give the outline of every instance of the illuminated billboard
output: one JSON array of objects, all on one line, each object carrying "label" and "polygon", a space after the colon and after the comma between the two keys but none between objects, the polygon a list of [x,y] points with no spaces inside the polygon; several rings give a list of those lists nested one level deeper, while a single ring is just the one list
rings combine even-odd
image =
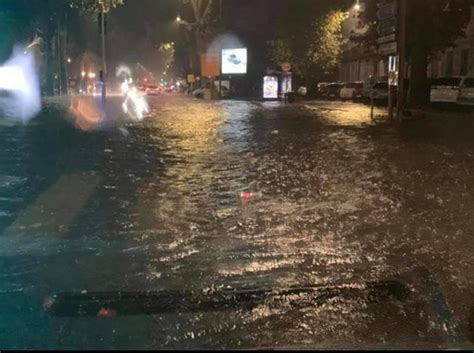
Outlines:
[{"label": "illuminated billboard", "polygon": [[274,99],[278,98],[278,77],[274,76],[266,76],[264,77],[263,88],[263,98],[266,99]]},{"label": "illuminated billboard", "polygon": [[247,74],[247,48],[237,48],[235,49],[222,49],[222,74]]}]

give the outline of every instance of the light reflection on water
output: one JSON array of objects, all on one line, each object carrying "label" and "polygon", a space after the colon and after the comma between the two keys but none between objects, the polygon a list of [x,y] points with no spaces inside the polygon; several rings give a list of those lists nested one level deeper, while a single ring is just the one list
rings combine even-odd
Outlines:
[{"label": "light reflection on water", "polygon": [[[385,224],[388,216],[399,213],[400,205],[382,190],[377,181],[385,176],[373,142],[343,130],[324,131],[319,119],[309,119],[302,108],[294,117],[284,118],[285,107],[275,103],[221,102],[216,104],[179,99],[170,101],[160,100],[155,105],[152,118],[139,125],[129,126],[130,136],[102,136],[95,143],[75,146],[80,149],[93,149],[102,164],[97,171],[106,179],[69,234],[43,234],[39,227],[36,234],[43,235],[23,261],[6,261],[7,268],[25,274],[12,277],[9,290],[18,290],[29,278],[42,296],[54,291],[83,290],[94,291],[115,290],[243,288],[281,289],[296,285],[361,286],[366,282],[380,280],[393,270],[386,262],[393,239],[381,239],[376,231],[359,232],[361,227]],[[204,313],[117,319],[108,323],[82,319],[50,319],[52,346],[167,348],[280,346],[305,343],[384,342],[391,331],[386,328],[373,328],[388,317],[396,323],[405,320],[400,302],[369,303],[366,297],[352,298],[333,298],[315,307],[308,298],[276,295],[251,311],[231,310],[225,313]],[[242,190],[262,195],[244,204],[239,197]],[[417,338],[418,332],[399,328],[401,334]],[[420,327],[435,337],[436,327],[428,329],[420,322]],[[92,336],[91,327],[101,334],[100,338]],[[77,335],[68,337],[66,326]],[[130,340],[116,338],[117,331]],[[32,277],[30,270],[41,263]]]}]

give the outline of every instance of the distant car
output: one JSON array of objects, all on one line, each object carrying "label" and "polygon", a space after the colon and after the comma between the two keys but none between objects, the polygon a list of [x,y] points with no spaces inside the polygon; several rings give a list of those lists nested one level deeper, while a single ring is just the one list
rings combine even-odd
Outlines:
[{"label": "distant car", "polygon": [[460,92],[460,88],[463,81],[463,77],[440,77],[442,78],[437,78],[432,81],[430,93],[430,103],[457,103]]},{"label": "distant car", "polygon": [[302,86],[300,87],[299,87],[297,91],[298,95],[302,96],[306,96],[307,94],[307,87],[303,86]]},{"label": "distant car", "polygon": [[340,92],[340,96],[341,100],[345,101],[346,100],[351,100],[355,101],[362,98],[363,88],[363,83],[361,82],[349,82],[351,83],[346,83],[343,87]]},{"label": "distant car", "polygon": [[388,81],[388,77],[384,76],[370,76],[364,81],[363,85],[362,96],[362,101],[368,103],[370,102],[370,93],[372,89],[377,82],[388,82]]},{"label": "distant car", "polygon": [[344,84],[340,83],[332,83],[328,85],[327,90],[327,94],[326,94],[328,99],[339,99],[340,97],[340,92]]},{"label": "distant car", "polygon": [[199,88],[195,90],[192,93],[193,96],[198,99],[204,99],[204,90],[203,88]]},{"label": "distant car", "polygon": [[[389,92],[388,81],[379,81],[372,87],[371,92],[373,95],[375,104],[376,103],[388,103],[388,98]],[[392,94],[393,104],[396,104],[396,98],[397,100],[396,93],[396,86],[392,86]]]},{"label": "distant car", "polygon": [[230,92],[228,88],[225,86],[221,86],[221,97],[224,98],[228,98],[230,96]]},{"label": "distant car", "polygon": [[166,93],[173,93],[174,89],[173,91],[173,88],[169,87],[167,87],[162,90]]},{"label": "distant car", "polygon": [[372,88],[372,90],[374,94],[374,101],[380,102],[381,101],[388,101],[389,92],[389,88],[388,81],[378,81]]},{"label": "distant car", "polygon": [[469,105],[474,106],[474,78],[470,77],[468,78],[464,78],[462,83],[461,84],[459,94],[457,100],[457,104],[462,105]]},{"label": "distant car", "polygon": [[317,85],[317,93],[318,97],[323,98],[325,98],[327,95],[327,88],[329,84],[329,83],[322,82]]},{"label": "distant car", "polygon": [[159,87],[158,86],[154,86],[152,85],[147,87],[145,93],[146,91],[146,94],[151,96],[154,95],[159,95],[161,91]]}]

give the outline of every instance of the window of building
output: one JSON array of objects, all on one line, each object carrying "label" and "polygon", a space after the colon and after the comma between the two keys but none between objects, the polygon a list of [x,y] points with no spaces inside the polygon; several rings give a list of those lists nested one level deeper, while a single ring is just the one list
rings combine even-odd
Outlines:
[{"label": "window of building", "polygon": [[454,55],[452,51],[450,51],[446,53],[446,76],[452,76],[453,74],[454,59]]},{"label": "window of building", "polygon": [[462,76],[468,75],[469,65],[469,49],[463,49],[461,52],[460,74]]}]

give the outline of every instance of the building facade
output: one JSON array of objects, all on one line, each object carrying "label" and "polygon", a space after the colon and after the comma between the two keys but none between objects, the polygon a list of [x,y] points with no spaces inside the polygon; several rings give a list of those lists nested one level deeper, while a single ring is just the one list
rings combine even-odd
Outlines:
[{"label": "building facade", "polygon": [[[357,11],[351,9],[349,18],[343,24],[343,36],[347,40],[341,62],[339,66],[339,79],[341,82],[360,81],[364,81],[370,76],[387,76],[388,66],[388,58],[378,55],[375,48],[369,49],[361,49],[357,44],[348,40],[353,33],[361,33],[367,29],[360,22],[357,15]],[[474,6],[471,9],[471,20],[466,29],[466,37],[458,39],[453,47],[434,55],[428,67],[428,77],[455,76],[474,76]]]}]

